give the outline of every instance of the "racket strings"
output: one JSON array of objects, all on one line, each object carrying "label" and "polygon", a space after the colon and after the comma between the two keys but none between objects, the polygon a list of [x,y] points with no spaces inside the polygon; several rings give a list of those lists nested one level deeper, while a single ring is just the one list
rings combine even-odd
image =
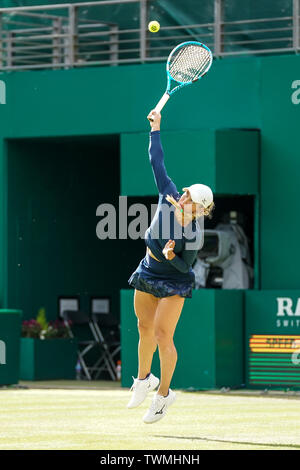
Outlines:
[{"label": "racket strings", "polygon": [[208,67],[211,61],[211,54],[208,50],[201,46],[195,45],[188,45],[180,49],[170,58],[169,67],[169,72],[173,79],[180,82],[189,82],[197,79],[204,74]]}]

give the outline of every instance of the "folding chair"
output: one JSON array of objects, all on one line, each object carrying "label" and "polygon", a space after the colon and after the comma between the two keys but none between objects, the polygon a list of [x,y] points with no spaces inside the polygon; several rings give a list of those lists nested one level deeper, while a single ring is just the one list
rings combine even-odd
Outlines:
[{"label": "folding chair", "polygon": [[[88,315],[82,311],[74,311],[64,310],[62,314],[64,322],[68,329],[71,337],[77,337],[78,341],[78,360],[80,361],[81,367],[87,379],[92,380],[92,373],[95,368],[95,364],[91,366],[87,365],[85,356],[94,348],[96,348],[101,351],[101,356],[96,360],[97,368],[97,371],[101,364],[103,369],[107,369],[114,381],[115,373],[113,370],[107,357],[107,353],[100,343],[93,324]],[[82,340],[76,335],[76,330],[78,334],[78,328],[82,327],[87,324],[92,335],[92,339]]]},{"label": "folding chair", "polygon": [[[115,357],[121,349],[120,338],[120,328],[118,320],[111,314],[97,313],[92,313],[91,316],[93,324],[94,329],[98,339],[106,353],[106,356],[110,364],[114,374],[113,380],[117,380],[117,366],[116,362]],[[95,378],[97,379],[101,372],[101,367],[96,373]],[[96,362],[95,367],[100,366]]]}]

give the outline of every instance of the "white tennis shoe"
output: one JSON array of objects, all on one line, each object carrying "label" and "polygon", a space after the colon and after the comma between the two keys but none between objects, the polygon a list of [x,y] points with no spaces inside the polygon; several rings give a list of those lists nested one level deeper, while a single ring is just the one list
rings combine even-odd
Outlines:
[{"label": "white tennis shoe", "polygon": [[127,405],[127,408],[131,409],[139,406],[147,397],[148,393],[156,389],[159,384],[159,379],[151,373],[147,379],[143,379],[141,380],[133,377],[134,382],[130,390],[133,391],[132,397]]},{"label": "white tennis shoe", "polygon": [[149,423],[153,423],[163,418],[166,414],[168,407],[173,404],[176,398],[176,394],[169,388],[169,393],[167,397],[163,397],[162,395],[155,394],[149,409],[143,418],[143,421],[148,424]]}]

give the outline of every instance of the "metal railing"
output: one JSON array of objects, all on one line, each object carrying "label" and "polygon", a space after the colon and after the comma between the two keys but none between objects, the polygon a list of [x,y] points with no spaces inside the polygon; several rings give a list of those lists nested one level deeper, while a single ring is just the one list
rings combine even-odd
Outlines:
[{"label": "metal railing", "polygon": [[[201,41],[208,45],[216,57],[244,54],[258,54],[299,52],[299,0],[290,0],[292,15],[288,16],[230,21],[225,21],[224,0],[211,0],[214,4],[214,15],[210,22],[167,26],[162,26],[158,35],[148,33],[149,4],[156,0],[104,0],[104,1],[12,8],[0,8],[0,70],[10,70],[58,68],[65,68],[101,65],[118,65],[130,63],[141,63],[165,60],[172,48],[180,42],[191,40]],[[111,9],[121,5],[127,7],[135,5],[137,12],[137,27],[126,27],[126,19],[122,18],[122,22],[101,19],[101,8]],[[88,12],[89,18],[85,17]]]}]

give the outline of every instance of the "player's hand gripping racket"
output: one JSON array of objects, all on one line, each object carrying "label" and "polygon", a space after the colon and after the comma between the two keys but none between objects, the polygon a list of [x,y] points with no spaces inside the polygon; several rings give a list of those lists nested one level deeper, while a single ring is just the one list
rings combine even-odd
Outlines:
[{"label": "player's hand gripping racket", "polygon": [[[167,75],[167,87],[164,94],[154,109],[158,114],[160,112],[172,94],[184,87],[193,83],[206,74],[211,66],[212,62],[212,54],[209,48],[200,42],[191,41],[182,43],[175,47],[171,52],[168,58],[166,67]],[[171,89],[173,82],[175,82],[175,87]],[[150,117],[149,120],[153,121]]]}]

